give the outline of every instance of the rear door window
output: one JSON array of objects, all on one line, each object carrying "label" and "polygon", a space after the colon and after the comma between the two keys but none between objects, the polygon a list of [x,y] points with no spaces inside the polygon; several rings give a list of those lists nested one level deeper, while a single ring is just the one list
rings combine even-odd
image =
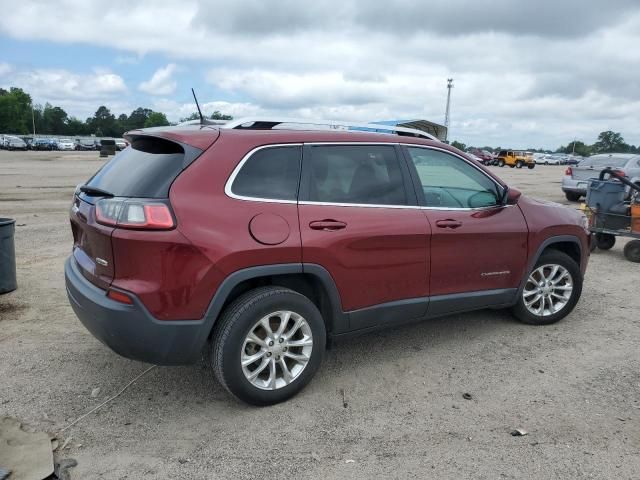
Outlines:
[{"label": "rear door window", "polygon": [[327,145],[327,146],[309,146],[310,157],[307,165],[307,157],[305,152],[305,168],[308,172],[308,200],[312,202],[339,204],[386,205],[408,205],[408,200],[399,159],[393,146],[379,145]]}]

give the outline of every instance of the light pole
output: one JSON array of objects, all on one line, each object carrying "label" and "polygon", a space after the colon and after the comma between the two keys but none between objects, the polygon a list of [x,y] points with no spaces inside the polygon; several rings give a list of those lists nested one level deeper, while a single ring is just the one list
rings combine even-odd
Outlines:
[{"label": "light pole", "polygon": [[450,114],[451,89],[453,88],[453,78],[447,78],[447,87],[448,91],[447,95],[447,99],[444,124],[446,128],[445,139],[445,143],[448,139],[449,134]]},{"label": "light pole", "polygon": [[32,123],[33,135],[35,138],[36,133],[35,128],[35,119],[33,103],[31,103],[32,115]]}]

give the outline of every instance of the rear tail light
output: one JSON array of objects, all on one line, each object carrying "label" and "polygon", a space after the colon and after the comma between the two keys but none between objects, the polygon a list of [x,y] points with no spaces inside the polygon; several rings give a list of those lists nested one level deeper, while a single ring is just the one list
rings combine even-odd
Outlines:
[{"label": "rear tail light", "polygon": [[570,167],[568,167],[565,172],[565,175],[568,176],[572,176],[572,168]]},{"label": "rear tail light", "polygon": [[167,230],[175,227],[175,223],[174,218],[168,205],[162,202],[139,199],[110,198],[101,200],[96,203],[96,219],[98,223],[105,225],[123,228],[149,230]]}]

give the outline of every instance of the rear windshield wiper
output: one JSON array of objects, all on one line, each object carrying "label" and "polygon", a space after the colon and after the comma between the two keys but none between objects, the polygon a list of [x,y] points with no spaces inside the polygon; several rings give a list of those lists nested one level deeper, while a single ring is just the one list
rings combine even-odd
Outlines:
[{"label": "rear windshield wiper", "polygon": [[80,191],[90,196],[114,197],[114,194],[112,193],[99,188],[86,185],[83,185],[79,187]]}]

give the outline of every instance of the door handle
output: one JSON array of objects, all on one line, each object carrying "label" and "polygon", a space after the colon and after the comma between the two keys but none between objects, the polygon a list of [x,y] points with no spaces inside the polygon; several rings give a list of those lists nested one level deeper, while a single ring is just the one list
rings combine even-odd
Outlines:
[{"label": "door handle", "polygon": [[313,221],[309,223],[309,227],[314,230],[333,231],[344,229],[347,225],[346,223],[339,221],[331,219],[323,219],[325,220]]},{"label": "door handle", "polygon": [[454,229],[458,228],[462,226],[462,222],[452,219],[443,219],[445,220],[440,220],[436,221],[436,226],[440,228],[449,228]]}]

